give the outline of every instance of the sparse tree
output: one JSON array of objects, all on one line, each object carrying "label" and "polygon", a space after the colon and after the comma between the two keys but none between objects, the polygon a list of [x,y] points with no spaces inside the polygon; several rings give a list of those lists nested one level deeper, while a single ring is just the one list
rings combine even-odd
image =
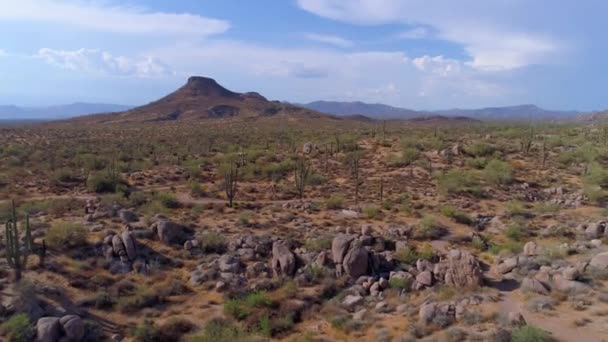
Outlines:
[{"label": "sparse tree", "polygon": [[532,126],[531,125],[529,131],[522,134],[522,137],[520,142],[521,152],[522,152],[526,155],[528,155],[532,147],[533,139],[534,135],[534,131]]},{"label": "sparse tree", "polygon": [[5,225],[6,259],[8,265],[14,272],[16,282],[21,281],[22,273],[26,268],[29,255],[32,250],[32,240],[29,221],[29,215],[26,215],[25,222],[25,233],[24,246],[21,246],[21,239],[19,231],[15,206],[14,201],[11,201],[11,217]]}]

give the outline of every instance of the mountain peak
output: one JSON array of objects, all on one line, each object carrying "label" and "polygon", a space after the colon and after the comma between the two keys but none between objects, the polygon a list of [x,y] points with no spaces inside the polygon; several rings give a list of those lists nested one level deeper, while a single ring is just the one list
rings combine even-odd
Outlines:
[{"label": "mountain peak", "polygon": [[239,96],[239,94],[232,92],[218,84],[214,79],[200,76],[193,76],[188,78],[186,85],[181,89],[189,93],[190,96],[209,96],[230,97],[234,97]]}]

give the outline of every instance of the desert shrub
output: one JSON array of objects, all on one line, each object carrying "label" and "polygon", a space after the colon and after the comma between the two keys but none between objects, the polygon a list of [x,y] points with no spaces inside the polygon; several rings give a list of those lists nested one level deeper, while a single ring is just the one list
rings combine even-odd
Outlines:
[{"label": "desert shrub", "polygon": [[94,298],[94,307],[97,309],[102,310],[106,310],[112,308],[115,303],[111,295],[106,291],[101,291],[96,294]]},{"label": "desert shrub", "polygon": [[506,237],[514,241],[521,241],[525,234],[523,230],[519,225],[515,224],[508,227],[507,228],[504,233]]},{"label": "desert shrub", "polygon": [[509,215],[513,216],[520,215],[526,215],[528,212],[524,205],[521,201],[513,200],[512,200],[506,203],[506,211]]},{"label": "desert shrub", "polygon": [[472,239],[471,243],[473,247],[480,251],[484,251],[488,248],[487,244],[483,239],[478,236],[476,236]]},{"label": "desert shrub", "polygon": [[583,190],[586,196],[593,202],[604,202],[607,196],[606,188],[608,188],[608,172],[602,166],[597,163],[592,163],[589,167],[587,173],[583,179]]},{"label": "desert shrub", "polygon": [[200,242],[203,249],[206,253],[223,253],[227,246],[226,238],[222,235],[214,232],[208,232],[202,234],[200,238]]},{"label": "desert shrub", "polygon": [[399,290],[409,290],[411,286],[412,281],[406,278],[392,277],[393,278],[389,279],[389,284],[390,288],[391,288]]},{"label": "desert shrub", "polygon": [[332,238],[328,237],[318,237],[320,238],[310,239],[306,240],[304,247],[309,251],[318,252],[331,249],[332,242]]},{"label": "desert shrub", "polygon": [[56,222],[51,226],[46,235],[45,240],[49,247],[59,249],[79,246],[86,243],[87,230],[80,224],[68,222]]},{"label": "desert shrub", "polygon": [[482,157],[491,156],[496,150],[496,148],[492,145],[481,142],[477,142],[473,144],[464,148],[466,153],[475,157]]},{"label": "desert shrub", "polygon": [[228,315],[236,319],[242,320],[249,316],[255,308],[269,307],[273,304],[271,300],[266,293],[261,291],[262,292],[257,292],[251,293],[242,298],[231,299],[227,301],[224,305],[224,312]]},{"label": "desert shrub", "polygon": [[154,197],[154,199],[160,203],[164,208],[171,209],[176,209],[180,207],[180,203],[179,202],[173,194],[166,192],[158,192]]},{"label": "desert shrub", "polygon": [[473,221],[471,217],[470,217],[465,213],[459,210],[452,206],[448,206],[441,207],[441,213],[445,216],[453,219],[455,222],[468,225],[472,223]]},{"label": "desert shrub", "polygon": [[512,182],[513,178],[513,172],[511,167],[508,163],[498,160],[494,159],[489,162],[486,166],[483,171],[484,178],[490,183],[495,184],[508,184]]},{"label": "desert shrub", "polygon": [[161,334],[159,328],[155,325],[153,321],[146,319],[143,323],[131,329],[131,334],[136,342],[161,342]]},{"label": "desert shrub", "polygon": [[190,190],[190,194],[194,197],[205,197],[207,192],[205,188],[200,182],[196,181],[191,181],[189,184]]},{"label": "desert shrub", "polygon": [[418,149],[409,147],[403,149],[401,156],[401,162],[406,166],[408,166],[414,163],[420,157],[420,153]]},{"label": "desert shrub", "polygon": [[479,158],[469,158],[466,160],[466,164],[468,167],[480,170],[485,168],[486,167],[488,163],[488,159],[486,158],[481,157]]},{"label": "desert shrub", "polygon": [[123,297],[118,300],[117,305],[118,309],[123,313],[133,313],[138,311],[144,308],[151,307],[163,303],[163,298],[149,289],[144,287],[141,287],[136,291],[134,295],[127,297]]},{"label": "desert shrub", "polygon": [[558,213],[561,208],[559,204],[555,204],[546,202],[537,202],[534,206],[534,211],[540,214]]},{"label": "desert shrub", "polygon": [[239,215],[238,221],[241,226],[249,226],[254,216],[254,212],[249,210],[244,210],[246,211],[242,211]]},{"label": "desert shrub", "polygon": [[363,209],[363,212],[366,217],[370,219],[377,219],[380,213],[380,209],[376,206],[368,206]]},{"label": "desert shrub", "polygon": [[432,216],[427,215],[422,218],[419,223],[415,231],[415,237],[419,239],[437,239],[444,235],[444,228],[440,226]]},{"label": "desert shrub", "polygon": [[479,183],[473,174],[464,170],[457,169],[453,169],[437,177],[439,191],[446,195],[469,193],[478,196],[482,193],[479,187]]},{"label": "desert shrub", "polygon": [[521,252],[523,248],[522,242],[510,241],[502,244],[492,244],[488,249],[489,252],[496,255],[502,252],[502,251],[506,251],[513,254],[516,254]]},{"label": "desert shrub", "polygon": [[397,250],[394,255],[394,258],[401,263],[406,264],[414,264],[418,259],[431,260],[435,259],[435,254],[430,244],[426,243],[419,249],[412,247],[408,247]]},{"label": "desert shrub", "polygon": [[251,341],[251,336],[242,329],[226,320],[216,319],[209,322],[202,331],[202,333],[186,339],[189,342],[240,342]]},{"label": "desert shrub", "polygon": [[78,177],[74,174],[72,170],[68,169],[59,169],[54,172],[52,178],[53,183],[58,184],[64,183],[68,183],[78,181]]},{"label": "desert shrub", "polygon": [[33,327],[27,314],[23,313],[19,314],[16,314],[12,316],[0,326],[0,330],[2,333],[2,335],[6,337],[8,341],[13,342],[26,342],[31,340],[35,337],[35,332]]},{"label": "desert shrub", "polygon": [[333,194],[325,201],[325,205],[328,210],[334,210],[341,209],[343,208],[344,198],[342,195],[338,194]]},{"label": "desert shrub", "polygon": [[511,342],[543,342],[550,341],[551,337],[549,333],[541,329],[531,325],[523,325],[525,326],[518,327],[514,329],[511,334]]},{"label": "desert shrub", "polygon": [[195,325],[187,319],[183,318],[172,318],[161,326],[158,330],[158,334],[161,342],[177,342],[182,341],[183,336],[189,333],[195,329]]},{"label": "desert shrub", "polygon": [[107,193],[118,192],[125,188],[125,182],[118,176],[110,174],[111,173],[102,172],[100,173],[94,173],[90,175],[87,179],[87,186],[88,190],[93,192],[100,193]]},{"label": "desert shrub", "polygon": [[310,185],[314,186],[323,184],[327,182],[327,180],[322,174],[315,172],[311,172],[307,181],[307,184]]}]

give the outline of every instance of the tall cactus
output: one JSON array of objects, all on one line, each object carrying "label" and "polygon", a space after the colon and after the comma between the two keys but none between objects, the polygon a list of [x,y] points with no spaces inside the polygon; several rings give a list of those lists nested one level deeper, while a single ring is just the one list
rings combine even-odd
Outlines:
[{"label": "tall cactus", "polygon": [[22,272],[26,267],[29,255],[32,250],[32,240],[29,222],[29,215],[26,215],[25,224],[25,244],[22,249],[19,233],[14,201],[12,201],[12,206],[11,219],[6,223],[5,228],[6,250],[6,257],[7,263],[14,271],[16,281],[21,281]]},{"label": "tall cactus", "polygon": [[310,176],[311,166],[303,157],[300,157],[296,160],[294,172],[295,183],[299,198],[302,199],[304,195],[304,191],[305,187],[309,180]]},{"label": "tall cactus", "polygon": [[225,170],[224,179],[224,188],[229,204],[228,202],[230,208],[234,207],[233,206],[233,201],[237,191],[238,175],[238,167],[234,163],[230,163],[229,169]]}]

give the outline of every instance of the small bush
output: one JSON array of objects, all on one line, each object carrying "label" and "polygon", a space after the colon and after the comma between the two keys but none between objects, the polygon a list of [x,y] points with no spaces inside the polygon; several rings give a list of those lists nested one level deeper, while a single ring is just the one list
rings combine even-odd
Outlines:
[{"label": "small bush", "polygon": [[437,224],[435,219],[430,216],[424,216],[420,221],[415,232],[415,237],[418,239],[437,239],[444,235],[444,230],[441,226]]},{"label": "small bush", "polygon": [[139,342],[151,342],[160,341],[160,333],[159,329],[155,325],[153,321],[149,320],[145,320],[141,325],[139,325],[131,330],[131,333],[134,338],[134,341]]},{"label": "small bush", "polygon": [[242,329],[226,320],[215,319],[208,323],[205,327],[201,335],[194,336],[185,340],[189,342],[240,342],[251,341],[251,337]]},{"label": "small bush", "polygon": [[32,340],[35,336],[35,332],[32,326],[29,318],[27,314],[23,313],[14,315],[0,326],[0,331],[1,329],[3,335],[7,337],[9,342],[24,342]]},{"label": "small bush", "polygon": [[412,281],[408,279],[404,278],[394,277],[390,279],[389,280],[389,284],[390,288],[401,290],[409,290],[411,286]]},{"label": "small bush", "polygon": [[505,236],[514,241],[521,241],[521,240],[524,236],[525,235],[522,229],[519,225],[513,225],[508,227],[505,231]]},{"label": "small bush", "polygon": [[205,188],[200,182],[196,181],[192,181],[189,185],[190,189],[190,194],[194,197],[205,197],[207,192]]},{"label": "small bush", "polygon": [[45,239],[50,248],[60,249],[79,246],[86,243],[87,230],[81,224],[66,222],[58,222],[53,224],[47,233]]},{"label": "small bush", "polygon": [[341,209],[343,208],[344,198],[342,195],[337,194],[333,194],[325,201],[325,205],[328,210],[334,210]]},{"label": "small bush", "polygon": [[380,209],[378,207],[374,206],[368,206],[367,208],[366,206],[363,210],[364,215],[369,219],[377,219],[380,213]]},{"label": "small bush", "polygon": [[157,194],[156,193],[155,200],[157,200],[164,208],[171,209],[176,209],[180,207],[180,203],[179,202],[175,197],[174,195],[166,192],[161,192]]},{"label": "small bush", "polygon": [[466,147],[465,150],[466,153],[475,157],[485,157],[493,155],[497,149],[493,146],[485,143],[479,142],[478,142]]},{"label": "small bush", "polygon": [[465,194],[467,193],[476,196],[481,196],[481,190],[479,186],[479,183],[472,173],[464,170],[454,169],[437,177],[439,191],[446,195]]},{"label": "small bush", "polygon": [[503,185],[511,183],[513,179],[513,172],[511,167],[508,163],[498,160],[493,160],[488,163],[484,169],[483,173],[486,180],[487,181],[492,184],[498,184]]},{"label": "small bush", "polygon": [[317,252],[318,252],[331,249],[332,242],[332,238],[326,237],[319,237],[321,238],[310,239],[306,240],[304,246],[308,251]]},{"label": "small bush", "polygon": [[222,253],[226,250],[227,244],[225,237],[223,235],[213,232],[209,232],[201,235],[200,240],[201,245],[203,250],[207,253]]},{"label": "small bush", "polygon": [[551,337],[549,333],[539,328],[535,327],[531,325],[523,325],[525,326],[518,327],[513,330],[511,334],[511,342],[543,342],[550,341]]},{"label": "small bush", "polygon": [[452,219],[456,222],[462,224],[468,225],[472,224],[473,221],[471,217],[470,217],[465,213],[459,210],[452,206],[445,206],[441,208],[441,212],[443,215]]}]

